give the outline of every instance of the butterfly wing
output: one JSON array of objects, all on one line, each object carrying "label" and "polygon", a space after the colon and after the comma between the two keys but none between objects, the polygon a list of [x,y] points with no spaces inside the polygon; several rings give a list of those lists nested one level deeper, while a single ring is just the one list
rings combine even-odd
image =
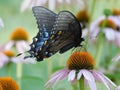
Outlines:
[{"label": "butterfly wing", "polygon": [[49,57],[53,55],[54,54],[59,51],[61,53],[63,53],[68,50],[72,48],[73,47],[75,47],[80,46],[80,42],[84,40],[81,38],[82,30],[81,32],[81,27],[79,22],[71,12],[67,11],[63,11],[59,12],[59,13],[55,21],[55,24],[53,26],[52,33],[46,44],[47,45],[43,45],[42,48],[46,48],[46,52],[45,52],[47,57]]},{"label": "butterfly wing", "polygon": [[34,36],[33,41],[30,45],[30,50],[28,51],[30,54],[31,55],[26,57],[36,57],[37,60],[42,60],[44,57],[45,56],[41,53],[39,56],[37,52],[42,49],[43,48],[41,48],[45,41],[46,42],[50,36],[52,28],[53,28],[53,25],[55,21],[56,15],[55,13],[43,7],[39,6],[36,6],[32,8],[35,18],[36,18],[39,30],[39,31],[35,37]]}]

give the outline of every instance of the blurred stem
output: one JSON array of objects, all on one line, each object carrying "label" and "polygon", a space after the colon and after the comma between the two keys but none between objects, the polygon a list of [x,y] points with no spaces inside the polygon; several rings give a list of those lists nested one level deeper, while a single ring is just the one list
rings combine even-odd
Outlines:
[{"label": "blurred stem", "polygon": [[97,43],[98,48],[97,46],[96,51],[96,56],[95,54],[96,59],[95,57],[96,62],[96,66],[94,67],[99,68],[100,66],[100,65],[102,53],[104,49],[104,44],[105,46],[104,41],[104,37],[103,39],[104,33],[103,32],[105,31],[103,31],[106,25],[107,19],[107,15],[106,17],[101,28],[98,38]]},{"label": "blurred stem", "polygon": [[11,71],[10,67],[11,63],[10,61],[7,65],[7,70],[8,76],[11,76]]},{"label": "blurred stem", "polygon": [[21,89],[21,85],[22,75],[22,62],[18,63],[17,64],[17,72],[16,70],[18,84]]},{"label": "blurred stem", "polygon": [[47,63],[48,73],[48,77],[51,75],[52,71],[52,63],[51,58],[50,61],[49,59]]},{"label": "blurred stem", "polygon": [[93,0],[92,3],[91,11],[89,16],[88,27],[88,34],[85,41],[85,46],[84,44],[83,48],[87,47],[89,39],[90,31],[90,24],[92,20],[95,7],[96,1],[98,0]]},{"label": "blurred stem", "polygon": [[79,84],[80,90],[85,90],[84,83],[84,77],[82,76],[80,80],[79,78]]}]

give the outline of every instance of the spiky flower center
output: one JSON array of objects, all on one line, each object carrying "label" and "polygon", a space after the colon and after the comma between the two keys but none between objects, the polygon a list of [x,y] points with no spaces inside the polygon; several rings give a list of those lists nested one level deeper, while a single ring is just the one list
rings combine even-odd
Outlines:
[{"label": "spiky flower center", "polygon": [[87,10],[80,10],[82,11],[78,12],[77,16],[76,16],[79,21],[84,22],[88,22],[89,16]]},{"label": "spiky flower center", "polygon": [[[115,24],[114,21],[110,20],[112,19],[107,19],[106,24],[105,28],[106,27],[111,28],[115,30],[118,30],[118,25]],[[106,20],[101,20],[99,24],[100,27],[102,27],[105,21]]]},{"label": "spiky flower center", "polygon": [[15,53],[13,51],[9,50],[3,52],[6,56],[10,57],[14,57],[15,55]]},{"label": "spiky flower center", "polygon": [[90,54],[91,53],[85,52],[80,52],[76,51],[78,52],[74,52],[70,57],[67,62],[67,64],[66,64],[69,69],[71,70],[75,69],[76,70],[85,69],[89,69],[87,70],[93,69],[95,61],[94,60]]},{"label": "spiky flower center", "polygon": [[[17,84],[12,78],[8,77],[1,77],[0,80],[0,85],[2,88],[2,90],[19,90],[19,88]],[[0,88],[0,90],[1,90],[1,89]]]},{"label": "spiky flower center", "polygon": [[24,30],[26,29],[20,27],[18,28],[17,28],[11,33],[10,38],[12,40],[18,41],[19,40],[23,40],[28,41],[28,33]]},{"label": "spiky flower center", "polygon": [[116,9],[113,9],[112,15],[113,14],[115,16],[120,15],[120,10]]}]

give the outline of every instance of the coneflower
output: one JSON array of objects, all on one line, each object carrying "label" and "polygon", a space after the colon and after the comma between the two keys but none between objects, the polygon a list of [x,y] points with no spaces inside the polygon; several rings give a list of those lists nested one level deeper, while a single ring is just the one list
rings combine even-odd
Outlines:
[{"label": "coneflower", "polygon": [[[89,37],[90,35],[90,40],[93,41],[97,40],[97,36],[101,35],[99,34],[101,33],[99,32],[104,33],[105,37],[105,39],[106,41],[114,43],[116,46],[120,46],[120,24],[119,19],[113,16],[109,16],[106,20],[105,17],[106,16],[101,16],[101,17],[91,23],[90,28],[90,33]],[[83,37],[85,37],[87,35],[88,29],[86,28],[83,32]],[[101,26],[102,28],[105,22],[105,25],[103,29],[102,30],[101,32],[100,29],[101,31]]]},{"label": "coneflower", "polygon": [[[91,53],[85,52],[79,52],[77,51],[73,53],[68,60],[66,64],[66,68],[63,69],[58,71],[52,75],[50,79],[46,84],[46,85],[44,86],[49,87],[54,84],[63,79],[66,77],[68,77],[68,81],[72,82],[78,80],[79,82],[82,78],[83,79],[83,83],[84,83],[84,82],[88,84],[85,84],[85,85],[89,85],[90,89],[91,90],[97,90],[96,81],[98,81],[102,83],[106,86],[107,90],[114,90],[112,89],[116,87],[116,86],[113,82],[102,73],[96,70],[94,70],[95,61],[90,54]],[[84,87],[84,84],[83,85],[82,83],[82,87]],[[83,90],[82,88],[81,90]],[[86,90],[85,88],[84,90]]]},{"label": "coneflower", "polygon": [[11,62],[13,57],[14,58],[15,57],[15,53],[14,52],[10,50],[8,50],[0,52],[0,68],[1,68],[5,65],[9,63],[10,60]]},{"label": "coneflower", "polygon": [[[13,31],[10,35],[10,41],[7,43],[3,45],[1,45],[0,49],[1,51],[0,52],[4,53],[4,55],[7,54],[9,54],[8,50],[9,51],[10,51],[15,48],[17,52],[16,56],[18,53],[22,53],[29,50],[30,49],[29,42],[28,44],[29,37],[27,32],[24,28],[20,27],[19,27],[14,30]],[[16,63],[21,62],[21,61],[26,63],[30,62],[31,63],[35,62],[31,59],[32,60],[26,60],[28,59],[24,60],[23,57],[24,59],[24,54],[18,57],[15,56],[14,59],[12,56],[12,58],[10,56],[9,60],[11,58],[11,60]]]},{"label": "coneflower", "polygon": [[0,90],[19,90],[19,87],[15,80],[14,80],[10,77],[0,77]]},{"label": "coneflower", "polygon": [[81,23],[83,28],[85,28],[89,20],[89,16],[88,11],[87,9],[82,9],[84,10],[79,11],[76,16],[76,17],[80,22]]}]

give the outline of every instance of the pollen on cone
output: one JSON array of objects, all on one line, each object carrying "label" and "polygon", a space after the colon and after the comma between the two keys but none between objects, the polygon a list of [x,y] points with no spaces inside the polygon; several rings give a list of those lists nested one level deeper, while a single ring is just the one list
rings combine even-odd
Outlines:
[{"label": "pollen on cone", "polygon": [[91,53],[85,52],[79,52],[77,51],[73,53],[69,58],[66,64],[67,66],[70,70],[75,69],[75,70],[86,69],[93,69],[95,62],[91,55],[89,54]]},{"label": "pollen on cone", "polygon": [[17,28],[11,33],[10,38],[12,40],[16,40],[14,41],[20,40],[24,40],[28,41],[28,34],[24,28],[18,27],[20,28]]},{"label": "pollen on cone", "polygon": [[15,55],[15,53],[13,51],[9,50],[3,52],[6,56],[10,57],[14,57]]},{"label": "pollen on cone", "polygon": [[18,85],[12,78],[8,77],[1,77],[0,80],[0,86],[2,86],[2,90],[19,90],[19,86]]},{"label": "pollen on cone", "polygon": [[2,85],[0,85],[0,90],[4,90],[2,88]]},{"label": "pollen on cone", "polygon": [[[110,19],[107,19],[106,23],[106,27],[107,27],[117,30],[118,26],[114,23],[115,22]],[[101,28],[104,22],[104,20],[101,20],[99,24],[99,25]]]}]

